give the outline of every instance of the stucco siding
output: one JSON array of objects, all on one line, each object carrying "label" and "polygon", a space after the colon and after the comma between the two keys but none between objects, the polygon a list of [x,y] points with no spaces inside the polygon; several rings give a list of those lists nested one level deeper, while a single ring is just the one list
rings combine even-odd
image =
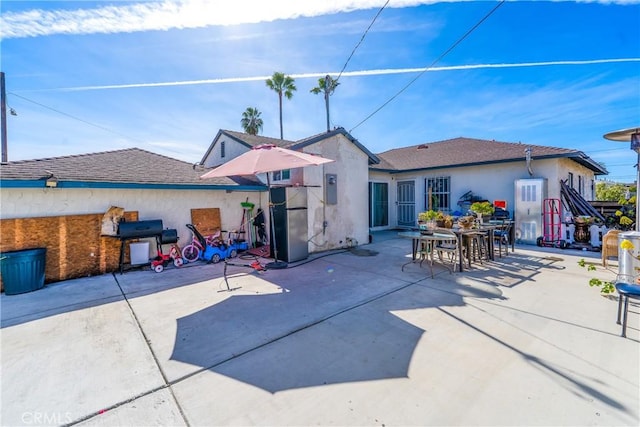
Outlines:
[{"label": "stucco siding", "polygon": [[[515,192],[514,184],[516,180],[530,178],[546,178],[548,182],[548,198],[560,198],[560,179],[566,179],[570,171],[574,173],[574,186],[577,186],[578,176],[582,176],[585,183],[585,198],[589,200],[593,196],[591,184],[594,178],[593,172],[586,168],[568,159],[539,159],[532,162],[533,177],[529,174],[524,162],[499,163],[489,165],[482,165],[470,167],[459,167],[445,168],[429,171],[392,174],[389,188],[390,220],[390,226],[397,225],[397,213],[395,208],[397,201],[396,182],[414,180],[415,184],[416,198],[415,215],[427,208],[425,201],[425,178],[450,177],[451,211],[459,210],[457,203],[461,196],[470,190],[476,195],[491,201],[498,200],[507,200],[507,208],[513,216]],[[373,181],[385,182],[385,174],[373,171],[368,178]]]},{"label": "stucco siding", "polygon": [[[248,147],[229,137],[227,135],[221,134],[220,138],[215,143],[212,150],[204,161],[204,166],[208,168],[220,165],[250,150]],[[225,157],[221,157],[221,147],[224,142]]]},{"label": "stucco siding", "polygon": [[[310,251],[329,250],[349,245],[348,239],[354,239],[351,244],[363,244],[368,242],[369,235],[368,220],[368,158],[366,154],[342,135],[336,135],[306,148],[304,152],[316,154],[336,161],[319,167],[304,168],[304,181],[306,185],[312,185],[309,189],[309,219]],[[337,178],[336,182],[337,190],[337,204],[325,204],[324,183],[326,174],[335,174]],[[323,229],[323,224],[326,220],[327,227]]]},{"label": "stucco siding", "polygon": [[574,176],[574,188],[578,191],[578,183],[580,176],[584,181],[584,190],[582,194],[583,198],[589,201],[591,200],[595,200],[595,174],[589,169],[568,159],[559,159],[558,164],[558,176],[559,178],[555,184],[558,188],[557,191],[559,195],[560,187],[559,180],[560,179],[567,180],[570,172],[572,172]]},{"label": "stucco siding", "polygon": [[106,212],[110,206],[117,206],[129,211],[138,211],[139,220],[162,219],[164,228],[177,228],[181,246],[189,242],[192,234],[184,225],[191,222],[191,208],[220,208],[222,230],[239,230],[242,218],[242,208],[240,203],[247,199],[258,207],[267,210],[267,194],[259,192],[230,192],[203,190],[169,190],[135,189],[128,190],[114,189],[43,189],[3,188],[0,194],[1,208],[0,213],[2,218],[19,218],[98,213]]}]

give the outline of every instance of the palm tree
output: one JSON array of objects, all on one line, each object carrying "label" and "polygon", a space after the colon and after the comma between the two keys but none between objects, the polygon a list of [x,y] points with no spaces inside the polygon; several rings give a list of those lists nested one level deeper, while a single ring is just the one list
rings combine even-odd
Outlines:
[{"label": "palm tree", "polygon": [[332,95],[336,88],[340,83],[336,80],[334,80],[331,76],[327,75],[323,78],[318,79],[318,86],[311,89],[310,92],[315,94],[324,93],[325,103],[326,109],[327,131],[328,133],[330,130],[330,126],[329,103],[329,96]]},{"label": "palm tree", "polygon": [[282,108],[282,98],[283,94],[288,99],[292,99],[293,93],[297,89],[294,83],[294,79],[280,72],[274,72],[271,78],[266,80],[266,85],[272,90],[278,93],[279,103],[280,136],[283,140]]},{"label": "palm tree", "polygon": [[260,117],[261,113],[257,108],[249,107],[242,113],[241,125],[245,132],[252,135],[257,135],[262,129],[263,125],[263,121]]}]

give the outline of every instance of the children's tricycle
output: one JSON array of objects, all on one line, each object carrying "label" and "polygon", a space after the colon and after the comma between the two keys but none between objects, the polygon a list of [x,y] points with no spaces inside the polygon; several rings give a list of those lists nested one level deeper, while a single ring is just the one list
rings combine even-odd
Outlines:
[{"label": "children's tricycle", "polygon": [[177,244],[173,244],[168,255],[164,255],[160,249],[157,256],[151,263],[151,267],[154,271],[158,273],[162,272],[167,265],[172,261],[175,267],[181,267],[184,262],[179,248]]}]

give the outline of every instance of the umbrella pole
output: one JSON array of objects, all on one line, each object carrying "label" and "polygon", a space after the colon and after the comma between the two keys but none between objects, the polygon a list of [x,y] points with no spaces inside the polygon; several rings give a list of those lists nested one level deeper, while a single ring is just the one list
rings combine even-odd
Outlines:
[{"label": "umbrella pole", "polygon": [[270,239],[271,239],[274,252],[274,261],[265,265],[266,269],[282,269],[287,268],[287,262],[278,260],[277,245],[275,235],[275,226],[273,214],[274,213],[273,206],[271,200],[271,188],[270,183],[269,172],[267,172],[268,201],[270,217],[271,233]]}]

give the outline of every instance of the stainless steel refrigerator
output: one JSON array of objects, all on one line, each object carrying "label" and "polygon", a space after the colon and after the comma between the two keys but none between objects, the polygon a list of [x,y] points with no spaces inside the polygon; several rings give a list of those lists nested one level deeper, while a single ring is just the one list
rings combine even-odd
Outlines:
[{"label": "stainless steel refrigerator", "polygon": [[275,241],[278,256],[278,260],[292,262],[303,260],[308,257],[308,226],[307,203],[307,187],[275,187],[270,189],[271,193],[271,200],[273,207],[273,216],[272,220],[275,228],[275,235],[269,240],[273,243],[271,245],[272,257],[274,254],[273,241]]}]

